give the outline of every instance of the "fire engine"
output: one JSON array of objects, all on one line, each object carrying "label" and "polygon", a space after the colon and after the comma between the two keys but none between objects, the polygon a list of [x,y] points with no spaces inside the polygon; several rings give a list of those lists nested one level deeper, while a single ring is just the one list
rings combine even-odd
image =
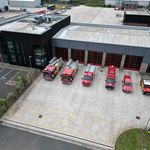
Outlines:
[{"label": "fire engine", "polygon": [[54,79],[60,70],[63,64],[63,62],[62,58],[59,58],[59,59],[55,57],[53,57],[49,62],[49,64],[44,68],[43,72],[43,76],[45,80],[49,80],[50,81],[54,80]]},{"label": "fire engine", "polygon": [[64,69],[61,74],[61,80],[63,84],[68,84],[68,85],[72,84],[72,82],[78,70],[79,66],[79,61],[77,60],[78,61],[73,61],[71,58],[67,63]]},{"label": "fire engine", "polygon": [[84,73],[84,77],[82,78],[82,82],[83,86],[90,86],[93,80],[93,79],[95,72],[95,66],[94,66],[90,64],[88,64]]},{"label": "fire engine", "polygon": [[143,94],[150,94],[150,76],[146,75],[141,75],[141,79],[140,84]]},{"label": "fire engine", "polygon": [[115,88],[116,80],[116,67],[112,65],[113,66],[109,66],[108,68],[107,77],[105,81],[106,81],[105,87],[108,89],[114,89]]}]

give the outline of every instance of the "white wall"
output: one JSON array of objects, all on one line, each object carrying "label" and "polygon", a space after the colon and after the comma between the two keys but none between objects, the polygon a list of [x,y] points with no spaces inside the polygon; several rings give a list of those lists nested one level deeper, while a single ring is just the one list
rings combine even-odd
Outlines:
[{"label": "white wall", "polygon": [[0,0],[0,9],[4,10],[4,7],[7,6],[8,6],[8,1],[6,0]]},{"label": "white wall", "polygon": [[14,0],[16,1],[10,0],[9,0],[11,8],[12,7],[20,7],[29,8],[40,7],[41,1],[41,0],[27,1],[21,1],[17,0],[19,1]]},{"label": "white wall", "polygon": [[40,3],[41,5],[41,0],[35,0],[35,7],[40,7],[41,6]]}]

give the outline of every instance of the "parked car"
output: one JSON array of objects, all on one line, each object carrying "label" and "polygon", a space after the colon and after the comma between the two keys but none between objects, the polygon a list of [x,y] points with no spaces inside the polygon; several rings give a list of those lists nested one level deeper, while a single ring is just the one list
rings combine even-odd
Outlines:
[{"label": "parked car", "polygon": [[131,76],[127,75],[124,75],[124,77],[122,83],[122,90],[127,93],[131,93],[132,91],[132,85],[131,80]]}]

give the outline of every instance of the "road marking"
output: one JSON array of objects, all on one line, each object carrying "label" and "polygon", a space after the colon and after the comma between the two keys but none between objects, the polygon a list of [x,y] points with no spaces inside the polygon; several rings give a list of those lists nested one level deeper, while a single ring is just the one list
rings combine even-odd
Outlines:
[{"label": "road marking", "polygon": [[22,71],[18,71],[11,79],[7,81],[7,84],[10,85],[15,85],[15,81],[12,80]]},{"label": "road marking", "polygon": [[0,78],[0,81],[2,79],[6,79],[6,76],[12,72],[14,70],[10,70],[10,71],[6,73],[3,77]]}]

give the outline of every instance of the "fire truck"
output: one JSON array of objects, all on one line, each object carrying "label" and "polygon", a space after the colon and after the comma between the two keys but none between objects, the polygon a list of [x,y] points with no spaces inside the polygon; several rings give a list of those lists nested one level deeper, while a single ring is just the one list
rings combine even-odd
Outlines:
[{"label": "fire truck", "polygon": [[79,66],[79,61],[77,60],[78,61],[73,61],[71,58],[67,63],[64,69],[61,74],[61,80],[63,84],[67,84],[68,85],[72,84],[72,82],[78,70]]},{"label": "fire truck", "polygon": [[60,70],[63,64],[63,62],[62,58],[59,58],[59,59],[55,57],[53,57],[49,62],[49,64],[44,68],[43,72],[43,76],[45,80],[49,80],[50,81],[54,80],[54,79]]},{"label": "fire truck", "polygon": [[82,82],[83,86],[87,86],[86,87],[90,86],[93,80],[93,79],[95,72],[95,66],[94,66],[90,64],[88,64],[84,73],[84,77],[80,79],[82,79]]},{"label": "fire truck", "polygon": [[124,77],[122,83],[122,91],[127,93],[131,93],[132,91],[132,85],[131,80],[131,76],[127,75],[124,75]]},{"label": "fire truck", "polygon": [[116,80],[116,67],[112,65],[113,66],[109,66],[108,69],[107,76],[105,82],[106,80],[105,87],[108,89],[114,89],[115,88]]},{"label": "fire truck", "polygon": [[140,85],[142,90],[143,94],[150,94],[150,76],[146,75],[141,75]]}]

